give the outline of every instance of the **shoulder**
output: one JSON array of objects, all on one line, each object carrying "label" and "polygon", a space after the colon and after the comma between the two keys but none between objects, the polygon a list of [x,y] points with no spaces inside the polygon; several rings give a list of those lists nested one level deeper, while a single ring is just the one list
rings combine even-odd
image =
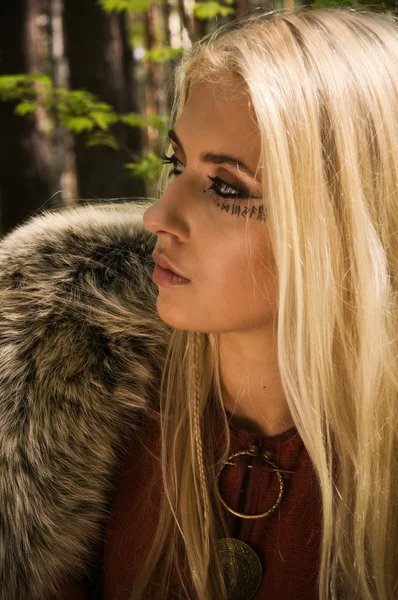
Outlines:
[{"label": "shoulder", "polygon": [[[128,370],[132,371],[133,395],[124,389],[124,404],[130,396],[134,407],[133,397],[140,387],[141,399],[149,390],[148,386],[162,362],[169,336],[169,329],[159,318],[156,311],[157,288],[151,279],[154,264],[151,254],[156,241],[154,236],[144,229],[142,219],[143,207],[132,204],[89,206],[43,214],[28,221],[3,239],[0,244],[0,343],[7,344],[8,353],[16,344],[22,352],[11,354],[13,359],[25,362],[35,357],[35,366],[43,377],[58,377],[60,381],[83,372],[94,375],[105,387],[114,387],[117,380],[121,389]],[[151,391],[158,389],[156,382]]]},{"label": "shoulder", "polygon": [[133,434],[142,416],[157,397],[162,366],[170,332],[156,314],[156,287],[151,280],[154,237],[143,228],[141,212],[133,205],[85,207],[43,214],[20,226],[0,242],[0,453],[2,457],[2,477],[0,481],[0,598],[28,600],[52,596],[68,572],[81,573],[99,537],[111,494],[115,470],[126,435]]}]

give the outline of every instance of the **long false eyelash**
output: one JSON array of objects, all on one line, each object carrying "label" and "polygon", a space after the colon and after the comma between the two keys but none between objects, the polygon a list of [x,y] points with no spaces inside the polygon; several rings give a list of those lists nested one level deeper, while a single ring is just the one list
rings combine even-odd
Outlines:
[{"label": "long false eyelash", "polygon": [[[236,187],[232,185],[225,182],[218,177],[212,177],[208,175],[208,179],[212,182],[212,186],[208,189],[214,191],[218,196],[225,199],[229,198],[244,199],[248,199],[252,196],[243,188]],[[223,186],[232,190],[237,193],[235,194],[223,193],[219,188]]]},{"label": "long false eyelash", "polygon": [[175,157],[175,155],[170,156],[170,157],[164,154],[161,154],[162,164],[171,165],[172,165],[175,167],[179,164],[181,164],[179,160]]},{"label": "long false eyelash", "polygon": [[170,173],[170,175],[178,175],[181,173],[180,172],[177,167],[180,163],[176,157],[174,155],[170,156],[170,157],[162,153],[161,156],[162,161],[161,162],[166,165],[170,165],[174,167]]},{"label": "long false eyelash", "polygon": [[170,156],[170,157],[163,153],[161,154],[162,164],[175,164],[176,162],[174,155]]},{"label": "long false eyelash", "polygon": [[[225,182],[218,177],[212,177],[207,174],[207,178],[212,182],[212,186],[210,186],[209,190],[213,191],[217,196],[226,199],[238,199],[242,200],[251,198],[251,195],[243,188],[239,188]],[[180,162],[174,155],[168,156],[163,153],[161,154],[162,164],[170,165],[175,168],[170,173],[174,175],[179,175],[180,173],[177,168]],[[223,186],[232,190],[237,194],[224,193],[220,190],[220,186]]]}]

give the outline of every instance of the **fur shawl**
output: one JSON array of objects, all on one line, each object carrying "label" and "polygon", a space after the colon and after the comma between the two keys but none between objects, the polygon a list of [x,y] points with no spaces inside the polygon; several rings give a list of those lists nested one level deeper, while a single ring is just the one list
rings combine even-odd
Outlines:
[{"label": "fur shawl", "polygon": [[156,239],[142,227],[142,206],[134,204],[90,206],[46,213],[35,217],[6,236],[0,243],[0,434],[0,600],[44,600],[57,598],[57,588],[63,578],[82,571],[100,537],[112,491],[115,466],[126,435],[132,435],[140,416],[156,399],[170,331],[156,313],[157,287],[150,281],[154,263],[151,256]]}]

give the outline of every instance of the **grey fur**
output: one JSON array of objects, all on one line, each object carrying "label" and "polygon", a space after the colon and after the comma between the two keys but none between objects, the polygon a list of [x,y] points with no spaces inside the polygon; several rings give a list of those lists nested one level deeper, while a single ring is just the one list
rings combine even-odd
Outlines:
[{"label": "grey fur", "polygon": [[155,238],[143,229],[140,207],[130,204],[91,206],[42,214],[18,228],[0,242],[0,600],[45,600],[59,597],[59,584],[70,572],[79,575],[90,563],[90,555],[99,539],[112,489],[117,460],[127,435],[133,435],[145,408],[156,402],[161,372],[170,331],[156,314],[157,287],[151,282]]}]

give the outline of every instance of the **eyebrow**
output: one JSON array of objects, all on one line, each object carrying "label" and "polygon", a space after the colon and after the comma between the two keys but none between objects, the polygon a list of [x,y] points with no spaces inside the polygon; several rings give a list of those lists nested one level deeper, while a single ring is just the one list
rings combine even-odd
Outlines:
[{"label": "eyebrow", "polygon": [[[244,172],[254,179],[256,179],[254,174],[247,166],[244,162],[237,157],[232,155],[224,154],[216,154],[211,152],[207,152],[201,154],[199,158],[200,162],[206,164],[228,165],[240,170]],[[173,141],[181,150],[185,154],[183,146],[180,140],[175,131],[172,128],[168,133],[169,139]]]}]

